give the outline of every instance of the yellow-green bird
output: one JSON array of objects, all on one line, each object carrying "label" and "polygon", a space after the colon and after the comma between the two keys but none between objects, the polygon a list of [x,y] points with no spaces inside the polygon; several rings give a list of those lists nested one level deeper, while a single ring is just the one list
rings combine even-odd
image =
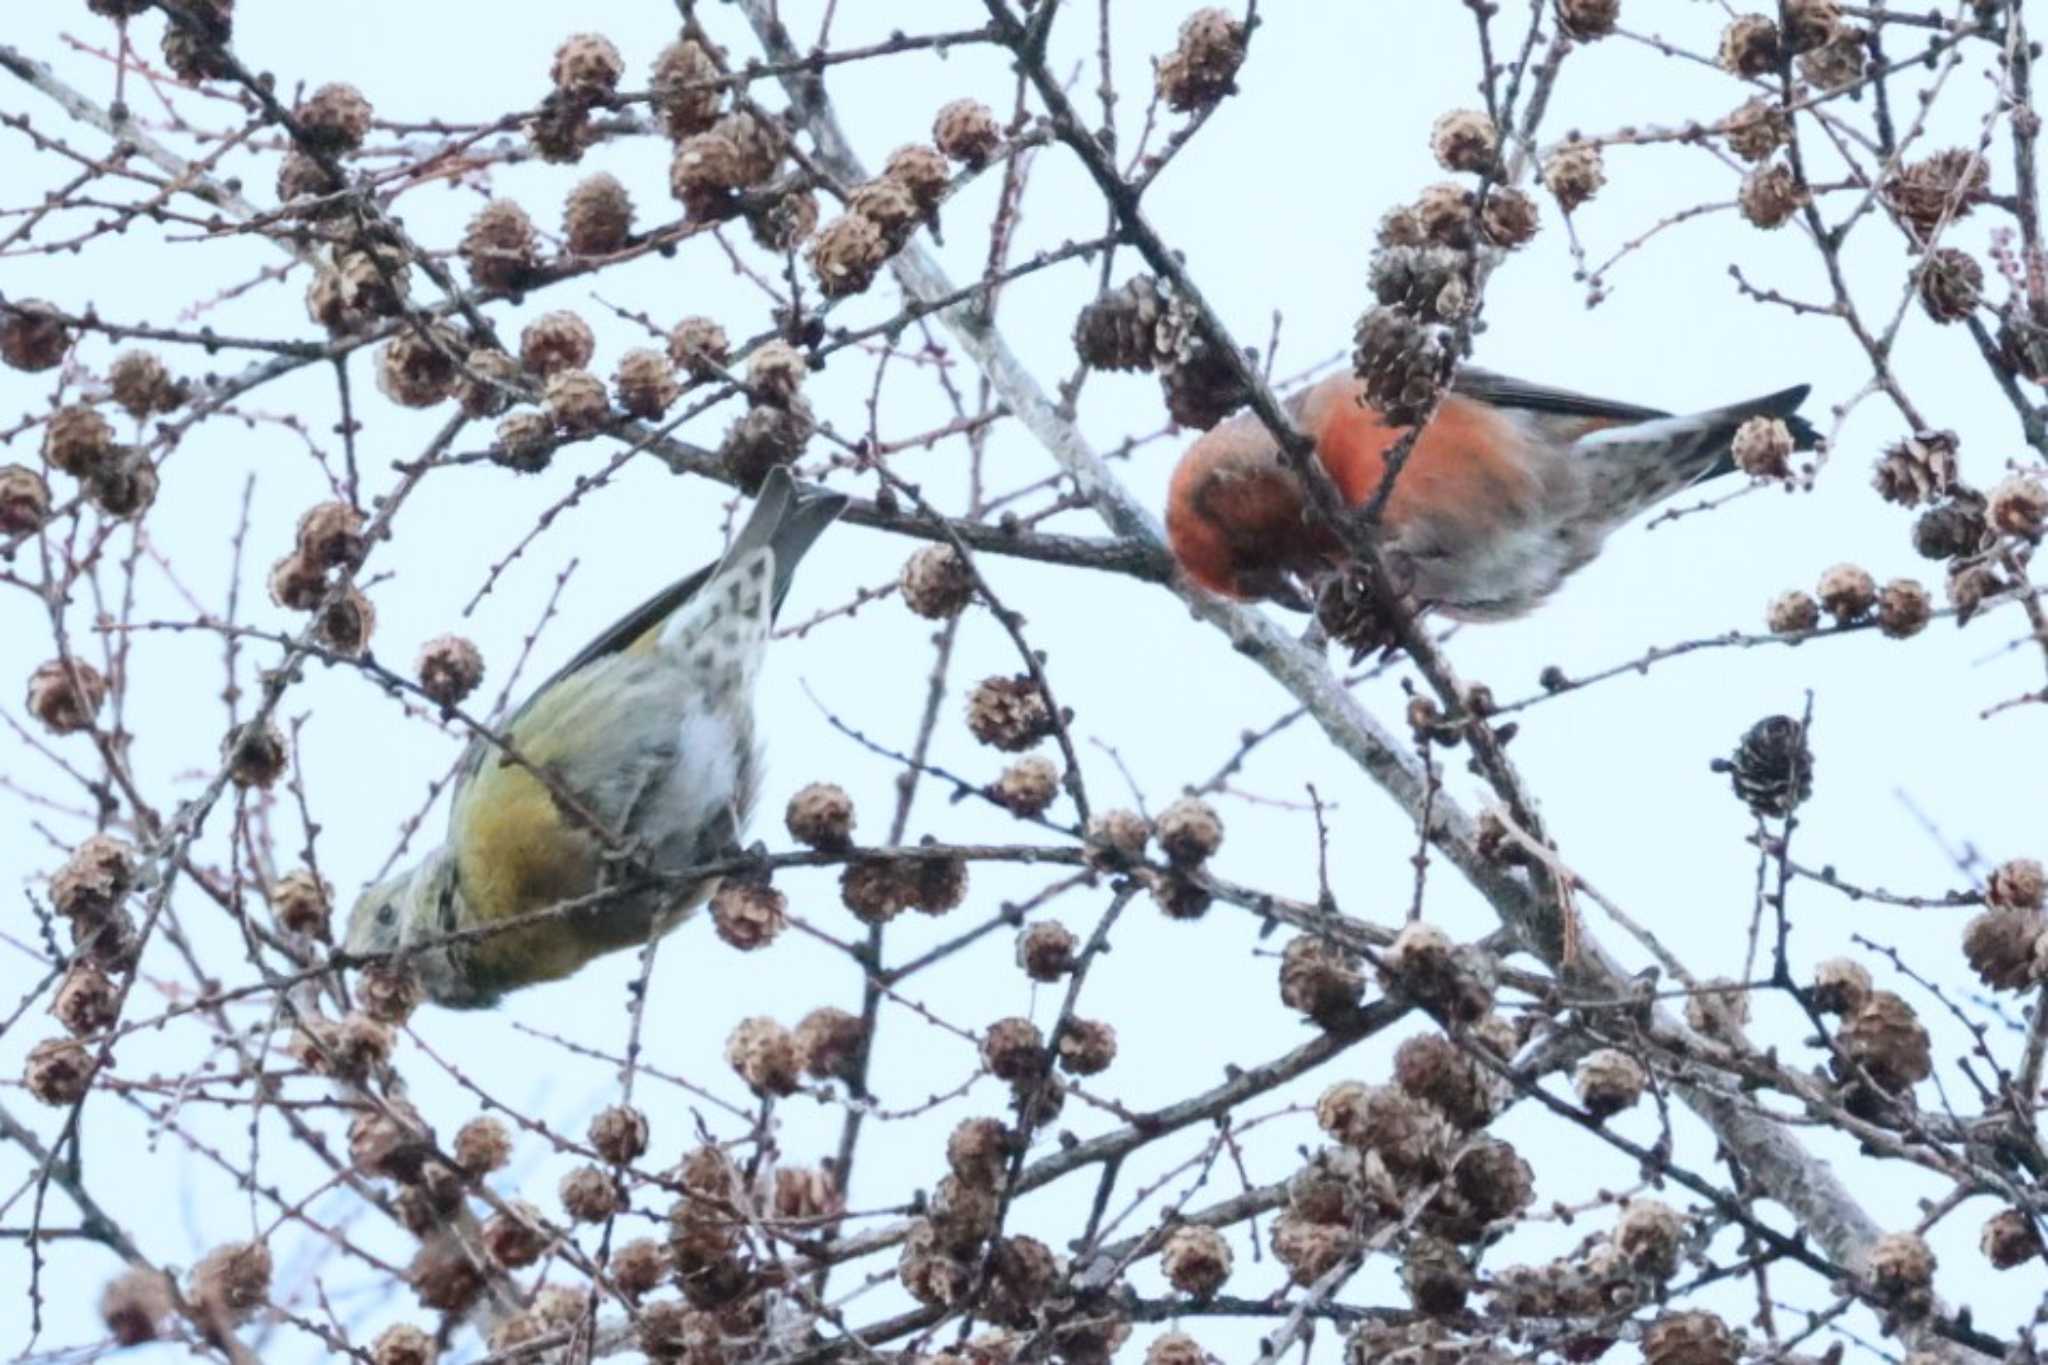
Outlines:
[{"label": "yellow-green bird", "polygon": [[[846,504],[842,495],[796,483],[779,467],[765,480],[749,518],[720,560],[665,588],[592,641],[517,710],[502,731],[511,752],[479,737],[458,769],[446,842],[415,867],[366,890],[352,911],[345,947],[351,955],[402,953],[418,972],[428,998],[447,1007],[472,1008],[493,1004],[507,991],[567,976],[601,954],[646,943],[672,929],[712,892],[712,882],[652,884],[634,869],[673,875],[728,852],[745,830],[757,793],[762,757],[753,717],[752,690],[769,631],[800,559]],[[468,932],[518,921],[500,932]]]}]

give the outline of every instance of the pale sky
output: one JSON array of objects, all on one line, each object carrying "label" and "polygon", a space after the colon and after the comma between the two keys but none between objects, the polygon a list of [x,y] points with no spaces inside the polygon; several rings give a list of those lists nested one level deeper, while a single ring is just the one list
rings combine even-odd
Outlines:
[{"label": "pale sky", "polygon": [[[1987,861],[2041,853],[2040,708],[1977,713],[2041,682],[2012,610],[1904,644],[1867,633],[1798,648],[1706,651],[1532,708],[1511,749],[1565,857],[1701,975],[1740,975],[1755,876],[1750,817],[1709,767],[1754,721],[1815,695],[1816,797],[1802,811],[1796,856],[1864,885],[1933,895],[1966,883],[1915,811]],[[1385,210],[1442,177],[1427,132],[1440,111],[1475,102],[1470,17],[1463,5],[1272,5],[1240,89],[1148,195],[1147,209],[1242,342],[1264,346],[1280,313],[1280,377],[1348,352],[1374,224]],[[1730,207],[1673,226],[1609,276],[1610,297],[1587,306],[1556,207],[1492,282],[1474,361],[1545,383],[1682,411],[1810,382],[1807,416],[1825,429],[1868,376],[1840,324],[1741,299],[1727,266],[1803,300],[1826,296],[1812,247],[1791,227],[1772,236],[1742,224]],[[574,447],[532,479],[482,464],[429,479],[378,552],[374,648],[383,662],[407,669],[421,641],[452,629],[476,639],[493,697],[562,569],[576,563],[523,688],[656,586],[716,553],[718,491],[643,460],[556,521],[470,616],[461,613],[492,567],[554,501],[613,452]],[[1535,692],[1539,671],[1586,673],[1656,646],[1761,629],[1764,602],[1844,559],[1941,589],[1869,482],[1877,453],[1905,433],[1894,411],[1859,405],[1810,493],[1758,490],[1709,514],[1616,534],[1605,555],[1527,620],[1462,630],[1448,647],[1503,701]],[[1097,806],[1129,804],[1112,749],[1155,810],[1220,766],[1244,730],[1291,710],[1291,700],[1162,588],[993,556],[980,567],[1047,654]],[[538,101],[551,52],[574,25],[608,34],[627,57],[629,89],[675,32],[670,6],[613,0],[546,15],[475,4],[244,5],[235,49],[286,92],[340,79],[360,86],[380,118],[475,120]],[[1177,1098],[1303,1041],[1306,1027],[1281,1008],[1257,920],[1227,906],[1171,924],[1141,901],[1121,924],[1081,1010],[1119,1032],[1120,1059],[1093,1084],[1132,1109]],[[230,574],[229,539],[246,477],[255,478],[240,584],[248,619],[296,629],[262,594],[297,515],[328,494],[306,443],[338,456],[334,385],[324,369],[264,389],[193,434],[164,468],[150,557],[168,561],[177,585],[217,608]],[[929,669],[929,625],[891,599],[777,644],[757,698],[771,774],[752,833],[773,849],[788,793],[809,780],[838,781],[855,796],[864,836],[880,838],[893,801],[893,769],[831,728],[808,690],[848,725],[893,748],[912,740]],[[624,1041],[630,954],[475,1016],[423,1009],[398,1060],[444,1138],[478,1108],[469,1086],[577,1136],[616,1089],[611,1068],[520,1029],[614,1053]],[[1233,880],[1311,899],[1316,891],[1308,783],[1332,806],[1330,879],[1347,913],[1391,924],[1412,890],[1412,824],[1306,723],[1255,752],[1215,870]],[[281,712],[296,718],[320,857],[344,905],[382,864],[458,744],[355,675],[310,667]],[[0,255],[0,292],[150,322],[314,340],[303,273],[239,294],[274,246],[140,228],[77,255]],[[647,1015],[649,1060],[748,1103],[721,1058],[729,1027],[751,1013],[792,1022],[819,1004],[858,1008],[858,978],[801,932],[743,958],[692,922],[662,947]],[[248,1196],[179,1136],[109,1096],[86,1109],[85,1163],[160,1264],[188,1265],[221,1239],[250,1235]],[[737,337],[767,325],[767,302],[704,243],[492,310],[503,335],[558,307],[579,310],[599,332],[595,372],[648,339],[604,303],[673,320],[718,315]],[[195,791],[223,733],[218,638],[153,632],[135,640],[127,723],[150,791],[167,805]],[[1574,54],[1541,140],[1714,119],[1744,98],[1739,82],[1619,38]],[[872,168],[951,98],[973,93],[1008,113],[1014,79],[990,51],[927,52],[833,69],[827,87]],[[1935,424],[1961,432],[1965,475],[1980,487],[2025,453],[2016,425],[1962,330],[1937,328],[1914,309],[1895,361]],[[1710,149],[1616,148],[1608,186],[1575,216],[1595,264],[1676,208],[1733,199],[1738,174]],[[1808,882],[1794,890],[1794,963],[1803,971],[1859,934],[1896,948],[1955,1000],[1979,991],[1955,947],[1966,914],[1854,903]],[[85,828],[77,783],[11,736],[0,791],[14,880],[33,891]],[[574,168],[533,165],[493,173],[494,190],[557,226],[562,191],[607,169],[629,185],[643,225],[668,220],[667,143],[656,137],[600,146]],[[974,1029],[1007,1013],[1051,1022],[1058,990],[1033,991],[998,932],[910,992],[936,1015]],[[861,1154],[854,1210],[875,1210],[937,1177],[945,1133],[961,1116],[1002,1112],[1003,1086],[885,1129]],[[316,1276],[353,1338],[428,1317],[401,1295],[364,1301],[360,1264],[326,1257],[301,1228],[275,1240],[278,1296],[312,1312]],[[1070,264],[1002,297],[1001,325],[1048,388],[1072,370],[1071,325],[1098,267]],[[884,1011],[875,1084],[886,1109],[911,1108],[966,1081],[971,1049],[901,1009]],[[3,35],[94,101],[112,98],[111,26],[79,5],[36,6]],[[933,759],[973,781],[1001,771],[961,722],[971,683],[1017,669],[1010,640],[984,610],[969,614],[955,653]],[[1982,1200],[1943,1225],[1939,1287],[2006,1332],[2040,1296],[2039,1263],[1992,1279],[1975,1250]],[[800,620],[891,579],[915,545],[841,526],[801,575],[784,620]],[[1523,1149],[1546,1199],[1577,1201],[1636,1177],[1531,1112],[1497,1126]],[[116,1270],[105,1248],[58,1242],[43,1273],[47,1350],[98,1340],[97,1287]],[[1100,231],[1103,213],[1069,158],[1050,150],[1034,160],[1019,254]],[[372,391],[369,355],[350,368],[369,426],[361,445],[367,487],[388,488],[446,414],[396,412]],[[1146,107],[1147,57],[1166,52],[1180,6],[1113,8],[1127,146]],[[1149,377],[1094,376],[1080,425],[1099,450],[1165,422]],[[977,866],[968,906],[890,931],[892,961],[1053,879]],[[1880,1222],[1901,1227],[1941,1192],[1898,1168],[1860,1166],[1852,1149],[1801,1135],[1835,1159]],[[1032,840],[1042,834],[928,785],[909,826],[943,840]],[[944,246],[932,247],[959,283],[981,268],[997,178],[984,177],[944,211]],[[1894,232],[1867,223],[1845,256],[1851,282],[1877,318],[1890,319],[1903,275]],[[0,674],[18,680],[51,652],[41,605],[0,592]],[[203,1027],[129,1039],[116,1054],[128,1078],[199,1066],[212,1053]],[[866,424],[873,362],[848,353],[807,390],[842,433]],[[449,248],[481,198],[474,191],[421,188],[395,205],[420,240]],[[947,419],[936,387],[893,361],[879,412],[885,440]],[[1092,1176],[1023,1201],[1012,1229],[1061,1246],[1085,1216]],[[784,1159],[814,1163],[835,1141],[839,1111],[799,1096],[778,1113]],[[1937,1002],[1857,951],[1935,1033],[1950,1099],[1975,1103],[1949,1064],[1968,1038]],[[1377,1040],[1251,1110],[1312,1101],[1326,1084],[1384,1078],[1394,1039]],[[1051,475],[1052,460],[1012,423],[990,441],[987,479],[1004,490]],[[1926,150],[1974,140],[1989,96],[1974,67],[1957,74]],[[1255,1182],[1281,1178],[1320,1136],[1304,1113],[1255,1132]],[[1053,46],[1092,114],[1096,49],[1092,7],[1070,6]],[[1724,10],[1630,0],[1628,21],[1669,24],[1667,37],[1709,53]],[[964,447],[897,456],[895,468],[956,510],[964,501]],[[1491,914],[1439,860],[1428,910],[1462,939],[1494,927]],[[201,957],[246,980],[234,927],[196,896],[180,902]],[[732,1117],[654,1086],[654,1153]],[[0,128],[13,210],[71,174]],[[1,73],[0,110],[97,152],[101,139]],[[334,1193],[311,1207],[387,1257],[410,1256],[409,1238]],[[1155,512],[1185,433],[1145,445],[1115,467]],[[247,1163],[244,1112],[187,1103],[179,1130]],[[505,1186],[555,1212],[554,1185],[567,1163],[525,1138]],[[778,882],[811,923],[852,936],[831,872]],[[266,1120],[261,1164],[289,1199],[309,1195],[319,1175]],[[1753,1033],[1810,1064],[1805,1021],[1782,999],[1763,1000]],[[1530,1227],[1486,1266],[1540,1258],[1606,1224]],[[42,409],[50,377],[0,369],[0,427]],[[137,620],[195,615],[163,569],[142,570]],[[1148,1187],[1208,1138],[1187,1132],[1132,1163],[1125,1191]],[[907,11],[841,5],[832,44],[864,44]],[[1198,1321],[1190,1329],[1224,1359],[1246,1358],[1262,1325]],[[0,1075],[54,1028],[39,1010],[0,1035]],[[273,203],[274,153],[225,160],[260,205]],[[162,348],[174,372],[235,374],[249,357]],[[266,1361],[322,1357],[311,1337],[245,1331]],[[1350,1303],[1405,1302],[1383,1258],[1345,1293]],[[1277,1289],[1240,1230],[1234,1293]],[[1403,668],[1363,692],[1373,712],[1399,727]],[[888,279],[834,321],[877,321],[898,305]],[[1084,935],[1108,890],[1078,893],[1053,910]],[[207,127],[227,126],[228,107],[185,90],[172,103]],[[269,808],[281,858],[302,846],[288,797]],[[1946,239],[1985,257],[1993,215],[1981,212]],[[130,85],[136,113],[181,147],[162,102]],[[1085,1138],[1119,1120],[1071,1102],[1062,1124]],[[1462,751],[1444,752],[1451,796],[1477,808]],[[920,22],[968,27],[979,5],[917,7]],[[878,1318],[900,1302],[893,1285],[866,1294],[848,1312]],[[753,51],[734,10],[704,7],[738,52]],[[1595,913],[1590,930],[1635,967],[1647,960]],[[1714,1154],[1694,1123],[1679,1158],[1704,1174]],[[1786,1272],[1781,1299],[1825,1303],[1821,1286]],[[17,947],[0,979],[28,986],[41,973]],[[231,809],[214,813],[203,847],[225,854]],[[0,1253],[0,1285],[27,1274],[19,1242]],[[783,7],[793,32],[815,33],[816,2]],[[732,409],[680,433],[715,446]],[[18,1148],[0,1148],[0,1190],[18,1185]],[[78,356],[97,371],[116,352],[92,337]],[[35,463],[35,436],[17,437],[0,458]],[[1238,1188],[1226,1163],[1194,1205]],[[1072,512],[1049,526],[1099,535],[1092,515]],[[138,44],[153,61],[160,19],[137,21]],[[1720,1303],[1733,1322],[1754,1306],[1742,1286]],[[1653,1138],[1653,1113],[1618,1121],[1628,1136]],[[55,1113],[5,1095],[47,1133]],[[73,638],[90,631],[93,603],[75,601]],[[85,225],[84,215],[52,220],[37,240]],[[89,768],[80,738],[49,747]],[[0,1212],[0,1227],[26,1223],[26,1201]]]}]

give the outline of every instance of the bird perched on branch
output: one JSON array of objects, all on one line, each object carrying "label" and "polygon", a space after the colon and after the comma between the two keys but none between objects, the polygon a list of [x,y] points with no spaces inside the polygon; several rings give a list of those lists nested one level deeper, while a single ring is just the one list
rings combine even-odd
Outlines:
[{"label": "bird perched on branch", "polygon": [[671,929],[710,894],[715,878],[680,882],[673,876],[730,850],[746,826],[756,795],[761,758],[752,715],[752,690],[771,624],[802,556],[846,505],[842,495],[793,483],[786,469],[771,471],[746,522],[721,559],[659,592],[591,642],[517,710],[503,729],[503,747],[479,736],[463,759],[452,799],[447,841],[414,868],[365,891],[352,911],[345,947],[353,955],[400,953],[416,967],[427,997],[451,1008],[490,1005],[506,991],[567,976],[600,954],[645,943]]},{"label": "bird perched on branch", "polygon": [[[1759,429],[1756,441],[1778,441],[1777,458],[1814,446],[1818,434],[1794,413],[1810,390],[1802,385],[1753,400],[1688,416],[1588,397],[1465,368],[1416,440],[1383,508],[1380,546],[1389,571],[1416,603],[1462,620],[1505,620],[1526,614],[1596,555],[1607,535],[1648,507],[1703,479],[1733,471],[1735,435],[1751,417],[1780,419],[1783,432]],[[1344,549],[1330,526],[1314,524],[1301,484],[1264,424],[1248,412],[1221,423],[1188,447],[1173,475],[1166,508],[1172,552],[1191,580],[1222,595],[1307,606],[1300,584],[1340,565]],[[1340,373],[1309,387],[1288,402],[1290,418],[1309,436],[1345,505],[1356,509],[1373,499],[1383,479],[1386,456],[1408,429],[1389,426],[1363,399],[1360,380]]]}]

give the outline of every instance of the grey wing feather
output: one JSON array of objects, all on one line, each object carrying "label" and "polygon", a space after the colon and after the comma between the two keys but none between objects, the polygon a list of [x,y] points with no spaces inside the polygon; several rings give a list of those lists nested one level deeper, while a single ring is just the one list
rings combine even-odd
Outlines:
[{"label": "grey wing feather", "polygon": [[1663,447],[1669,459],[1685,473],[1685,482],[1716,477],[1735,469],[1728,447],[1736,429],[1752,416],[1775,416],[1786,421],[1798,449],[1812,449],[1819,433],[1795,412],[1811,391],[1808,385],[1795,386],[1756,399],[1682,417],[1657,409],[1615,402],[1519,380],[1474,367],[1464,367],[1453,380],[1453,391],[1507,409],[1620,422],[1657,424],[1653,429],[1633,434],[1625,424],[1581,439],[1586,449],[1610,449],[1635,437]]},{"label": "grey wing feather", "polygon": [[1596,398],[1568,390],[1535,384],[1467,365],[1459,369],[1452,383],[1452,392],[1500,407],[1569,416],[1637,421],[1657,419],[1671,415],[1662,410]]},{"label": "grey wing feather", "polygon": [[1736,469],[1731,448],[1736,432],[1748,420],[1762,415],[1784,419],[1798,449],[1810,449],[1819,436],[1795,411],[1810,391],[1808,386],[1798,386],[1763,397],[1685,416],[1657,418],[1599,429],[1578,438],[1572,449],[1595,463],[1599,472],[1590,477],[1619,481],[1608,502],[1638,510],[1690,484],[1731,473]]},{"label": "grey wing feather", "polygon": [[1811,386],[1802,384],[1758,398],[1697,415],[1704,441],[1718,449],[1718,458],[1702,473],[1701,478],[1714,478],[1734,471],[1736,467],[1729,446],[1741,425],[1752,417],[1775,417],[1784,420],[1792,436],[1795,450],[1812,450],[1820,440],[1820,432],[1796,413],[1811,391]]}]

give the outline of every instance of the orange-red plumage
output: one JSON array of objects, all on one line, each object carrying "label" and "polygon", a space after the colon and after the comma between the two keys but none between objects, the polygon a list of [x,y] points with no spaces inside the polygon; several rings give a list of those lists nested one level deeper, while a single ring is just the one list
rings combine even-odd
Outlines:
[{"label": "orange-red plumage", "polygon": [[[1167,522],[1173,552],[1191,578],[1212,591],[1243,599],[1271,595],[1274,572],[1306,575],[1324,566],[1341,548],[1328,529],[1308,526],[1302,488],[1263,426],[1247,414],[1221,424],[1192,445],[1176,470],[1169,494]],[[1532,479],[1517,458],[1520,437],[1508,420],[1481,402],[1454,396],[1445,400],[1415,443],[1385,507],[1381,522],[1391,530],[1432,511],[1476,523],[1500,519],[1531,490]],[[1386,456],[1407,429],[1388,425],[1377,411],[1361,402],[1361,384],[1351,376],[1335,376],[1311,388],[1297,405],[1297,419],[1348,507],[1369,501],[1384,477]]]},{"label": "orange-red plumage", "polygon": [[[1534,492],[1535,479],[1524,457],[1522,436],[1500,412],[1474,400],[1452,395],[1441,404],[1417,440],[1388,499],[1382,524],[1396,528],[1425,515],[1452,513],[1475,526],[1505,519]],[[1314,389],[1303,410],[1318,440],[1319,456],[1349,506],[1359,506],[1371,498],[1384,480],[1387,454],[1408,429],[1388,426],[1375,410],[1359,402],[1355,379]]]},{"label": "orange-red plumage", "polygon": [[[1652,503],[1697,480],[1729,469],[1728,443],[1743,420],[1760,415],[1787,420],[1803,444],[1812,431],[1791,414],[1807,392],[1803,387],[1685,418],[1467,370],[1421,432],[1396,480],[1380,519],[1380,546],[1422,603],[1471,619],[1495,619],[1524,613],[1594,555],[1607,533]],[[1188,578],[1210,591],[1242,599],[1302,600],[1298,585],[1335,566],[1342,550],[1337,536],[1308,516],[1302,487],[1261,422],[1241,413],[1198,438],[1183,455],[1169,487],[1166,521],[1171,547]],[[1358,507],[1374,497],[1385,475],[1387,453],[1405,433],[1362,401],[1363,385],[1348,374],[1314,384],[1289,405],[1347,506]]]}]

